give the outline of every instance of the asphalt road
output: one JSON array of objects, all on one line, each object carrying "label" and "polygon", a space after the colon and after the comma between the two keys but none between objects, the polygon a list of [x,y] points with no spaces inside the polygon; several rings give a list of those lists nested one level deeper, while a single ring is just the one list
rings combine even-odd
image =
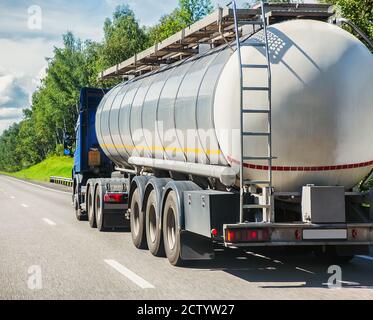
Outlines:
[{"label": "asphalt road", "polygon": [[318,262],[312,255],[276,250],[253,252],[217,248],[217,258],[213,261],[195,263],[185,268],[173,268],[165,258],[155,258],[148,252],[135,249],[131,241],[131,235],[127,232],[110,232],[102,233],[90,228],[87,222],[77,222],[71,204],[71,195],[66,192],[13,179],[9,177],[0,176],[0,299],[180,299],[373,299],[373,259],[368,257],[359,257],[354,259],[351,264],[342,267],[341,288],[328,288],[328,281],[328,265]]}]

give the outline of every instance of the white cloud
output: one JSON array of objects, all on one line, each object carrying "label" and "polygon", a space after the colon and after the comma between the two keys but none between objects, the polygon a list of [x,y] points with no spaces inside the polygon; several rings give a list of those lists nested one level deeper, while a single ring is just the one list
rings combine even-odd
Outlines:
[{"label": "white cloud", "polygon": [[[11,123],[22,120],[22,110],[30,106],[32,94],[40,84],[40,80],[45,74],[45,70],[47,63],[45,57],[52,57],[54,45],[58,45],[58,42],[50,41],[40,38],[35,38],[31,39],[21,39],[17,40],[11,39],[0,39],[0,111],[0,135]],[[3,111],[5,108],[13,111]]]},{"label": "white cloud", "polygon": [[20,85],[20,81],[15,75],[11,74],[2,75],[0,74],[0,134],[13,123],[21,120],[23,114],[22,110],[28,106],[28,94],[24,88]]},{"label": "white cloud", "polygon": [[5,120],[10,121],[8,120],[16,121],[23,117],[22,116],[23,113],[21,109],[15,108],[9,108],[1,109],[0,107],[0,120]]},{"label": "white cloud", "polygon": [[23,108],[27,107],[28,97],[27,93],[24,89],[20,84],[18,79],[14,75],[9,74],[5,75],[0,75],[0,111],[6,109]]},{"label": "white cloud", "polygon": [[61,44],[61,41],[48,41],[42,38],[35,38],[33,39],[20,39],[16,40],[12,39],[0,39],[0,68],[3,70],[1,74],[8,73],[13,74],[20,78],[28,78],[29,80],[35,77],[46,64],[46,57],[53,57],[53,47]]},{"label": "white cloud", "polygon": [[15,121],[9,120],[1,120],[0,118],[0,134],[1,134],[12,125]]}]

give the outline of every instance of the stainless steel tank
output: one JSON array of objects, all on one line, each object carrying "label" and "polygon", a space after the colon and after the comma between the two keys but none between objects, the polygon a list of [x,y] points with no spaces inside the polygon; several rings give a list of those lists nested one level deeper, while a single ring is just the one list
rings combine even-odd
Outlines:
[{"label": "stainless steel tank", "polygon": [[[353,186],[373,168],[373,89],[373,56],[361,42],[350,34],[336,26],[322,22],[307,20],[293,20],[268,27],[272,72],[272,91],[273,155],[278,158],[273,162],[274,186],[277,191],[297,191],[306,184]],[[237,52],[227,47],[211,51],[151,74],[117,86],[104,97],[96,116],[96,128],[99,142],[107,156],[120,166],[129,167],[128,160],[129,156],[174,160],[183,162],[229,166],[238,171],[239,148],[240,142],[239,134],[240,104],[239,72]],[[267,76],[265,69],[247,69],[244,73],[244,86],[267,86]],[[264,48],[250,46],[242,48],[243,64],[265,64]],[[258,156],[266,154],[267,143],[262,137],[246,138],[244,154]],[[266,173],[266,162],[245,163],[245,179],[264,180]],[[266,108],[266,93],[248,92],[244,99],[246,109]],[[266,115],[245,115],[245,131],[260,131],[266,129]],[[245,41],[252,42],[263,41],[263,34],[259,32]]]}]

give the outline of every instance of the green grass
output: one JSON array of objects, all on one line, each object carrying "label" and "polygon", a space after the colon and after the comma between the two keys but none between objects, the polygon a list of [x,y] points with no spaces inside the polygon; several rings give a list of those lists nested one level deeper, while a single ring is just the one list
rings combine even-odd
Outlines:
[{"label": "green grass", "polygon": [[52,176],[71,178],[71,174],[73,165],[73,158],[67,157],[50,157],[44,161],[27,169],[14,173],[3,173],[5,174],[16,177],[21,179],[25,179],[39,181],[49,182],[49,178]]}]

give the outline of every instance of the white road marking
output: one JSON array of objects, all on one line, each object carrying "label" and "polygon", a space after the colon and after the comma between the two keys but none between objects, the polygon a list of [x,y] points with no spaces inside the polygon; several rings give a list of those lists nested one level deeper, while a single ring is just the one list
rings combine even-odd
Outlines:
[{"label": "white road marking", "polygon": [[369,256],[355,256],[358,258],[366,260],[373,261],[373,257]]},{"label": "white road marking", "polygon": [[46,223],[52,226],[56,226],[56,223],[49,219],[45,218],[41,219]]},{"label": "white road marking", "polygon": [[253,256],[267,260],[269,260],[273,261],[272,258],[259,254],[257,254],[253,252],[247,251],[246,253]]},{"label": "white road marking", "polygon": [[22,207],[27,208],[28,208],[28,205],[24,204],[21,204]]},{"label": "white road marking", "polygon": [[72,193],[68,192],[57,190],[50,188],[38,185],[39,184],[30,183],[32,182],[27,182],[22,180],[7,176],[1,176],[8,179],[23,183],[24,184],[25,184],[37,187],[43,189],[44,189],[55,192],[65,194],[70,194]]},{"label": "white road marking", "polygon": [[14,200],[16,197],[14,196],[9,197]]},{"label": "white road marking", "polygon": [[316,274],[313,272],[308,270],[298,267],[295,268],[295,269],[303,272],[311,274]]},{"label": "white road marking", "polygon": [[105,262],[121,274],[130,280],[143,289],[151,289],[155,288],[154,286],[133,272],[122,265],[118,262],[114,260],[104,260]]}]

